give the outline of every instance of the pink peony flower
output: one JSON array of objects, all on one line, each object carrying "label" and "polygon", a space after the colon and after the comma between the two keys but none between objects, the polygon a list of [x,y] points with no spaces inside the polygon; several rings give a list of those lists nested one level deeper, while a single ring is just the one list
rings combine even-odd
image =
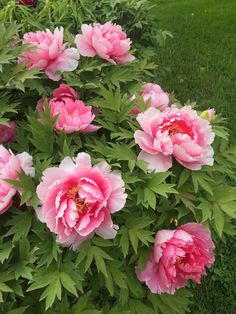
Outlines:
[{"label": "pink peony flower", "polygon": [[82,32],[82,35],[78,34],[75,39],[76,44],[79,51],[82,56],[93,57],[97,55],[101,58],[106,60],[114,64],[120,64],[125,63],[129,61],[132,61],[136,58],[130,54],[129,55],[130,46],[132,42],[122,30],[121,26],[108,22],[103,25],[96,23],[92,25],[83,24],[81,28]]},{"label": "pink peony flower", "polygon": [[160,294],[165,292],[170,294],[174,294],[175,290],[185,286],[188,280],[192,279],[199,284],[202,275],[206,275],[205,267],[210,267],[214,261],[214,255],[213,253],[214,245],[212,241],[210,233],[202,224],[194,223],[188,223],[179,227],[175,230],[161,230],[156,234],[155,243],[152,251],[151,260],[147,262],[144,270],[142,272],[137,266],[136,271],[139,280],[145,282],[151,291],[151,292]]},{"label": "pink peony flower", "polygon": [[[80,100],[75,99],[78,95],[74,89],[69,86],[65,84],[61,84],[58,88],[53,91],[53,97],[55,98],[50,99],[48,104],[50,109],[51,116],[54,117],[57,115],[59,116],[55,125],[55,130],[60,131],[64,130],[68,134],[78,131],[85,133],[97,131],[101,127],[91,124],[95,117],[95,116],[92,112],[92,106],[87,106]],[[44,103],[42,99],[38,103],[37,107],[44,110]]]},{"label": "pink peony flower", "polygon": [[[162,90],[160,86],[157,84],[151,83],[147,83],[143,85],[143,89],[140,94],[140,95],[143,99],[145,105],[150,99],[150,105],[153,107],[155,107],[161,111],[163,111],[169,104],[169,94]],[[134,108],[131,112],[134,114],[137,114],[141,112],[138,108]],[[133,100],[135,99],[135,95],[134,95],[130,98]]]},{"label": "pink peony flower", "polygon": [[15,139],[15,132],[16,126],[15,122],[11,121],[8,121],[7,124],[8,125],[0,124],[0,143],[6,143],[13,142]]},{"label": "pink peony flower", "polygon": [[149,170],[155,170],[159,172],[167,171],[172,165],[172,156],[182,165],[187,168],[193,170],[199,170],[204,165],[213,165],[214,160],[213,159],[214,152],[211,146],[214,139],[214,134],[208,121],[203,119],[198,116],[196,111],[189,106],[186,106],[180,109],[174,107],[168,108],[161,112],[155,108],[150,108],[136,117],[143,131],[137,130],[134,135],[135,140],[142,150],[137,159],[147,161]]},{"label": "pink peony flower", "polygon": [[37,188],[37,194],[43,207],[37,209],[36,211],[40,220],[46,223],[49,229],[57,235],[57,241],[64,246],[71,246],[74,250],[84,241],[93,236],[94,232],[105,239],[115,238],[117,232],[118,226],[114,225],[111,219],[111,214],[120,210],[124,207],[127,195],[125,194],[124,183],[119,173],[112,171],[110,167],[106,162],[102,162],[93,167],[91,164],[90,156],[85,153],[79,153],[77,157],[73,159],[69,157],[64,158],[59,167],[48,168],[44,171],[42,181]]},{"label": "pink peony flower", "polygon": [[20,60],[20,62],[25,62],[28,66],[29,69],[41,69],[45,70],[45,74],[51,79],[55,81],[59,81],[61,77],[58,72],[72,71],[76,69],[78,65],[79,55],[78,50],[74,48],[66,48],[66,46],[63,42],[63,27],[59,28],[61,29],[56,28],[53,34],[50,30],[42,31],[38,31],[35,33],[31,32],[24,35],[23,44],[30,44],[34,49],[31,51],[22,53]]},{"label": "pink peony flower", "polygon": [[27,175],[34,176],[35,171],[32,165],[32,157],[26,152],[16,155],[6,149],[0,144],[0,214],[2,214],[12,205],[12,201],[13,197],[16,193],[16,189],[12,188],[11,184],[7,183],[5,179],[17,180],[19,171],[23,170]]}]

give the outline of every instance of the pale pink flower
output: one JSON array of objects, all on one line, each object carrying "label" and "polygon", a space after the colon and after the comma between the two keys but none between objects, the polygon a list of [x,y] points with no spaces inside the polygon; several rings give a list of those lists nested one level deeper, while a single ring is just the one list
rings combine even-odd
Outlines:
[{"label": "pale pink flower", "polygon": [[196,283],[200,284],[201,276],[206,274],[205,267],[210,267],[214,261],[214,256],[213,252],[214,248],[210,233],[202,224],[196,223],[188,223],[179,227],[175,230],[161,230],[156,233],[155,244],[152,250],[151,259],[147,262],[144,270],[142,272],[137,266],[136,271],[139,280],[145,282],[153,294],[154,293],[165,293],[174,294],[175,290],[185,286],[188,280],[193,279]]},{"label": "pale pink flower", "polygon": [[78,34],[75,39],[76,44],[79,52],[82,56],[93,57],[97,55],[101,58],[106,60],[114,64],[120,64],[125,63],[129,61],[132,61],[136,58],[129,53],[130,47],[132,42],[131,41],[126,34],[122,29],[120,25],[112,24],[110,21],[102,25],[98,23],[95,23],[92,25],[83,24],[81,28],[82,32],[82,35]]},{"label": "pale pink flower", "polygon": [[44,31],[30,32],[25,34],[23,40],[23,44],[30,44],[33,50],[21,54],[20,62],[25,62],[29,69],[40,69],[45,70],[45,74],[52,80],[57,81],[61,79],[60,72],[72,71],[76,69],[78,65],[79,55],[77,48],[66,48],[66,44],[63,44],[63,27],[59,28],[61,29],[56,28],[53,33],[49,30]]},{"label": "pale pink flower", "polygon": [[[155,107],[161,111],[162,111],[168,107],[170,101],[169,98],[169,94],[163,90],[162,89],[158,84],[152,83],[145,83],[142,87],[142,92],[141,90],[140,95],[143,99],[145,106],[149,100],[152,107]],[[131,112],[134,114],[137,114],[141,112],[138,108],[134,108]],[[134,95],[130,98],[133,100],[135,99],[135,95]]]},{"label": "pale pink flower", "polygon": [[[58,116],[57,121],[55,125],[55,130],[60,131],[64,130],[68,134],[78,131],[85,133],[97,131],[100,127],[92,124],[92,122],[95,118],[95,116],[92,112],[92,106],[86,106],[81,100],[75,99],[78,95],[74,89],[69,86],[65,84],[61,84],[58,88],[53,91],[53,98],[49,100],[48,104],[49,106],[51,117]],[[37,102],[38,103],[37,107],[44,110],[44,103],[42,99]]]},{"label": "pale pink flower", "polygon": [[211,108],[208,109],[204,111],[200,114],[200,117],[207,120],[211,122],[213,119],[214,121],[215,115],[216,117],[216,112],[214,108],[209,109]]},{"label": "pale pink flower", "polygon": [[16,123],[12,121],[8,121],[7,124],[0,124],[0,143],[6,143],[13,142],[15,139],[15,137]]},{"label": "pale pink flower", "polygon": [[13,200],[13,196],[16,194],[17,190],[12,187],[12,185],[6,182],[5,179],[16,180],[18,179],[18,175],[22,169],[26,175],[34,176],[35,171],[32,165],[32,158],[29,154],[25,152],[20,154],[15,155],[10,151],[4,148],[4,146],[0,145],[0,214],[4,213],[12,204]]},{"label": "pale pink flower", "polygon": [[48,228],[57,235],[57,241],[64,246],[71,246],[74,250],[84,241],[93,236],[94,232],[105,239],[110,239],[115,237],[117,232],[118,226],[113,224],[111,218],[111,214],[120,210],[124,207],[127,195],[125,194],[124,183],[119,172],[111,171],[110,167],[106,162],[102,162],[94,166],[91,165],[91,160],[89,155],[85,153],[79,153],[76,158],[72,158],[68,157],[64,158],[59,167],[55,167],[49,168],[44,171],[42,181],[37,188],[37,194],[40,200],[42,206],[36,210],[38,216],[41,221],[46,223]]},{"label": "pale pink flower", "polygon": [[172,156],[182,165],[187,168],[193,170],[199,170],[204,165],[213,165],[214,160],[213,158],[214,152],[211,145],[214,139],[214,134],[208,120],[203,119],[198,116],[196,111],[189,106],[186,106],[180,109],[174,107],[170,107],[161,112],[155,108],[150,108],[136,117],[142,129],[135,132],[134,136],[136,142],[142,150],[137,159],[146,161],[149,169],[159,172],[167,171],[172,165]]}]

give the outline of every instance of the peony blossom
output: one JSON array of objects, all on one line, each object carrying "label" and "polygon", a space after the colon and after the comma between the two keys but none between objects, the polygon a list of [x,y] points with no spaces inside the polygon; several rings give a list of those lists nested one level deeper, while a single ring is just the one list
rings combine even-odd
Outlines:
[{"label": "peony blossom", "polygon": [[[163,111],[168,106],[170,101],[169,99],[169,95],[167,92],[163,91],[161,87],[157,84],[151,83],[147,83],[143,85],[142,90],[140,93],[140,95],[143,99],[145,106],[148,101],[150,101],[150,106],[155,107],[161,111]],[[137,114],[141,112],[138,108],[134,108],[131,112],[134,114]],[[130,98],[133,100],[135,99],[135,95],[134,95]]]},{"label": "peony blossom", "polygon": [[21,54],[20,62],[25,62],[28,66],[29,69],[40,69],[44,70],[46,75],[52,80],[57,81],[61,79],[60,72],[72,71],[76,69],[78,65],[79,55],[78,50],[74,48],[66,48],[66,44],[63,44],[63,27],[59,28],[61,29],[56,28],[53,33],[49,30],[43,31],[31,32],[24,34],[23,44],[30,44],[33,50]]},{"label": "peony blossom", "polygon": [[150,108],[136,117],[142,129],[135,132],[134,136],[136,142],[142,150],[137,159],[146,161],[149,169],[159,172],[167,171],[172,165],[172,156],[182,165],[187,168],[193,170],[199,170],[204,165],[213,165],[214,160],[213,158],[214,152],[211,145],[214,139],[214,134],[208,121],[203,119],[198,116],[196,111],[189,106],[186,106],[180,109],[173,107],[168,108],[161,112],[155,108]]},{"label": "peony blossom", "polygon": [[115,237],[117,232],[118,226],[113,224],[111,218],[111,214],[120,210],[124,207],[127,195],[125,194],[124,183],[121,177],[120,173],[112,171],[109,165],[105,162],[101,162],[93,167],[91,164],[91,160],[89,155],[85,153],[79,153],[76,158],[72,158],[68,157],[64,158],[59,167],[55,167],[49,168],[44,171],[42,181],[37,188],[37,194],[41,203],[41,207],[36,210],[38,216],[41,221],[46,223],[48,228],[57,235],[57,241],[64,246],[71,246],[74,250],[84,241],[93,236],[94,232],[105,239],[110,239]]},{"label": "peony blossom", "polygon": [[15,122],[11,121],[9,121],[8,120],[7,125],[3,124],[0,124],[0,143],[6,143],[13,142],[15,139],[15,134],[16,126]]},{"label": "peony blossom", "polygon": [[106,60],[114,64],[120,64],[125,63],[129,61],[132,61],[136,58],[129,53],[130,47],[132,42],[127,36],[125,32],[122,29],[120,25],[113,24],[110,22],[108,22],[103,25],[96,23],[92,25],[83,24],[81,28],[82,32],[82,35],[78,34],[75,39],[76,44],[79,52],[82,56],[93,57],[97,55],[101,58]]},{"label": "peony blossom", "polygon": [[35,171],[32,165],[32,158],[29,154],[25,152],[20,154],[15,155],[10,151],[6,149],[0,144],[0,214],[4,213],[12,204],[13,200],[13,196],[16,194],[17,190],[13,188],[10,184],[5,181],[5,179],[17,180],[20,172],[22,169],[26,175],[34,176]]},{"label": "peony blossom", "polygon": [[[78,95],[76,91],[69,86],[65,84],[61,84],[58,88],[53,91],[53,98],[49,100],[48,105],[49,105],[51,117],[59,116],[55,125],[55,130],[60,131],[64,130],[68,134],[78,131],[85,133],[97,131],[101,127],[91,124],[95,117],[95,116],[92,112],[92,106],[86,106],[81,100],[77,100]],[[38,103],[37,107],[44,110],[44,103],[42,99]]]},{"label": "peony blossom", "polygon": [[210,267],[214,261],[214,255],[213,253],[214,245],[212,241],[210,233],[202,224],[194,223],[188,223],[179,227],[175,230],[161,230],[156,234],[155,243],[152,252],[151,259],[147,262],[144,270],[142,272],[137,266],[136,271],[139,280],[145,282],[151,291],[151,292],[160,294],[165,292],[170,294],[174,294],[175,290],[185,286],[188,280],[192,279],[199,284],[202,275],[206,275],[205,267]]}]

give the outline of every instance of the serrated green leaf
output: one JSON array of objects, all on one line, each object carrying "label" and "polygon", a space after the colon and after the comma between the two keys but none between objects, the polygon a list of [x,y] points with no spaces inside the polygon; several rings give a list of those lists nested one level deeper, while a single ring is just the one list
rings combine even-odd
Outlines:
[{"label": "serrated green leaf", "polygon": [[78,296],[77,291],[75,287],[76,285],[72,278],[67,274],[63,272],[61,272],[60,275],[60,279],[62,284],[64,288],[74,295],[77,296]]}]

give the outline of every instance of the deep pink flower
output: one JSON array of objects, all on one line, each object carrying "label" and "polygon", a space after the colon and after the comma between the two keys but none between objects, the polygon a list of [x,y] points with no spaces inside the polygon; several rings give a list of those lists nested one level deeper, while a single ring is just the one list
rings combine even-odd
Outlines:
[{"label": "deep pink flower", "polygon": [[92,167],[90,157],[87,153],[79,153],[77,157],[73,159],[69,157],[64,158],[59,167],[48,168],[44,171],[42,181],[37,188],[37,194],[42,205],[37,211],[38,216],[41,221],[46,223],[49,229],[57,235],[58,242],[64,246],[72,246],[74,250],[84,241],[93,236],[94,232],[102,237],[106,239],[114,238],[117,232],[118,226],[114,225],[111,219],[111,214],[120,210],[124,207],[127,195],[125,194],[124,183],[119,172],[111,171],[110,166],[104,161]]},{"label": "deep pink flower", "polygon": [[28,66],[29,69],[40,69],[45,70],[45,74],[52,80],[57,81],[61,79],[60,72],[71,71],[75,70],[78,66],[79,54],[77,49],[73,48],[66,48],[66,44],[63,44],[63,27],[59,28],[61,29],[56,28],[53,33],[49,30],[26,33],[24,36],[23,43],[26,44],[30,44],[34,49],[29,52],[25,52],[21,55],[20,62],[25,62]]},{"label": "deep pink flower", "polygon": [[[143,99],[145,105],[149,100],[152,107],[155,107],[161,111],[163,111],[169,104],[169,95],[167,92],[163,91],[161,87],[157,84],[151,83],[147,83],[143,85],[142,90],[140,93],[140,95]],[[138,108],[135,108],[131,111],[133,114],[137,114],[141,112]],[[130,98],[133,100],[135,99],[135,95],[134,95]]]},{"label": "deep pink flower", "polygon": [[8,120],[7,125],[0,124],[0,143],[6,143],[13,142],[15,139],[15,134],[16,126],[15,122],[11,121],[9,121]]},{"label": "deep pink flower", "polygon": [[159,172],[168,170],[172,165],[172,156],[182,165],[187,168],[193,170],[199,170],[204,165],[213,165],[214,160],[213,158],[214,152],[211,146],[214,139],[214,134],[208,121],[203,119],[198,116],[196,111],[189,106],[187,106],[180,109],[173,107],[168,108],[161,112],[155,108],[150,108],[136,117],[143,131],[136,131],[134,135],[136,143],[139,145],[142,150],[139,155],[138,159],[146,161],[150,170],[155,170]]},{"label": "deep pink flower", "polygon": [[17,180],[19,172],[22,170],[28,175],[33,176],[35,171],[32,165],[32,158],[29,154],[25,152],[20,154],[15,155],[10,151],[6,149],[0,144],[0,214],[4,213],[12,204],[12,200],[17,191],[10,184],[5,181],[5,179]]},{"label": "deep pink flower", "polygon": [[38,0],[17,0],[17,2],[16,0],[17,4],[28,5],[34,5],[35,6],[36,5]]},{"label": "deep pink flower", "polygon": [[137,266],[136,271],[137,275],[140,281],[144,281],[151,291],[151,292],[160,294],[165,292],[170,294],[174,294],[175,290],[185,286],[188,280],[192,279],[199,284],[202,275],[206,275],[205,267],[210,267],[214,261],[214,253],[213,255],[214,244],[212,241],[210,233],[202,224],[194,223],[188,223],[179,227],[175,230],[161,230],[156,234],[155,243],[152,252],[151,259],[147,262],[144,270],[142,272]]},{"label": "deep pink flower", "polygon": [[83,24],[81,28],[82,32],[82,35],[78,34],[75,39],[76,44],[79,51],[82,56],[93,57],[96,55],[100,56],[100,58],[104,59],[114,64],[120,64],[125,63],[129,61],[132,61],[136,58],[130,54],[129,55],[130,46],[132,42],[127,36],[125,32],[122,29],[120,25],[113,24],[110,22],[108,22],[103,25],[96,23],[92,25]]},{"label": "deep pink flower", "polygon": [[[92,124],[92,122],[95,118],[95,116],[92,112],[92,106],[86,106],[81,100],[77,100],[78,94],[76,91],[69,86],[65,84],[61,84],[58,88],[53,91],[53,98],[49,100],[48,104],[50,109],[51,117],[58,115],[57,121],[55,125],[55,130],[60,131],[64,130],[68,134],[78,131],[85,133],[97,131],[100,127]],[[44,103],[42,99],[38,103],[37,107],[44,110]]]}]

